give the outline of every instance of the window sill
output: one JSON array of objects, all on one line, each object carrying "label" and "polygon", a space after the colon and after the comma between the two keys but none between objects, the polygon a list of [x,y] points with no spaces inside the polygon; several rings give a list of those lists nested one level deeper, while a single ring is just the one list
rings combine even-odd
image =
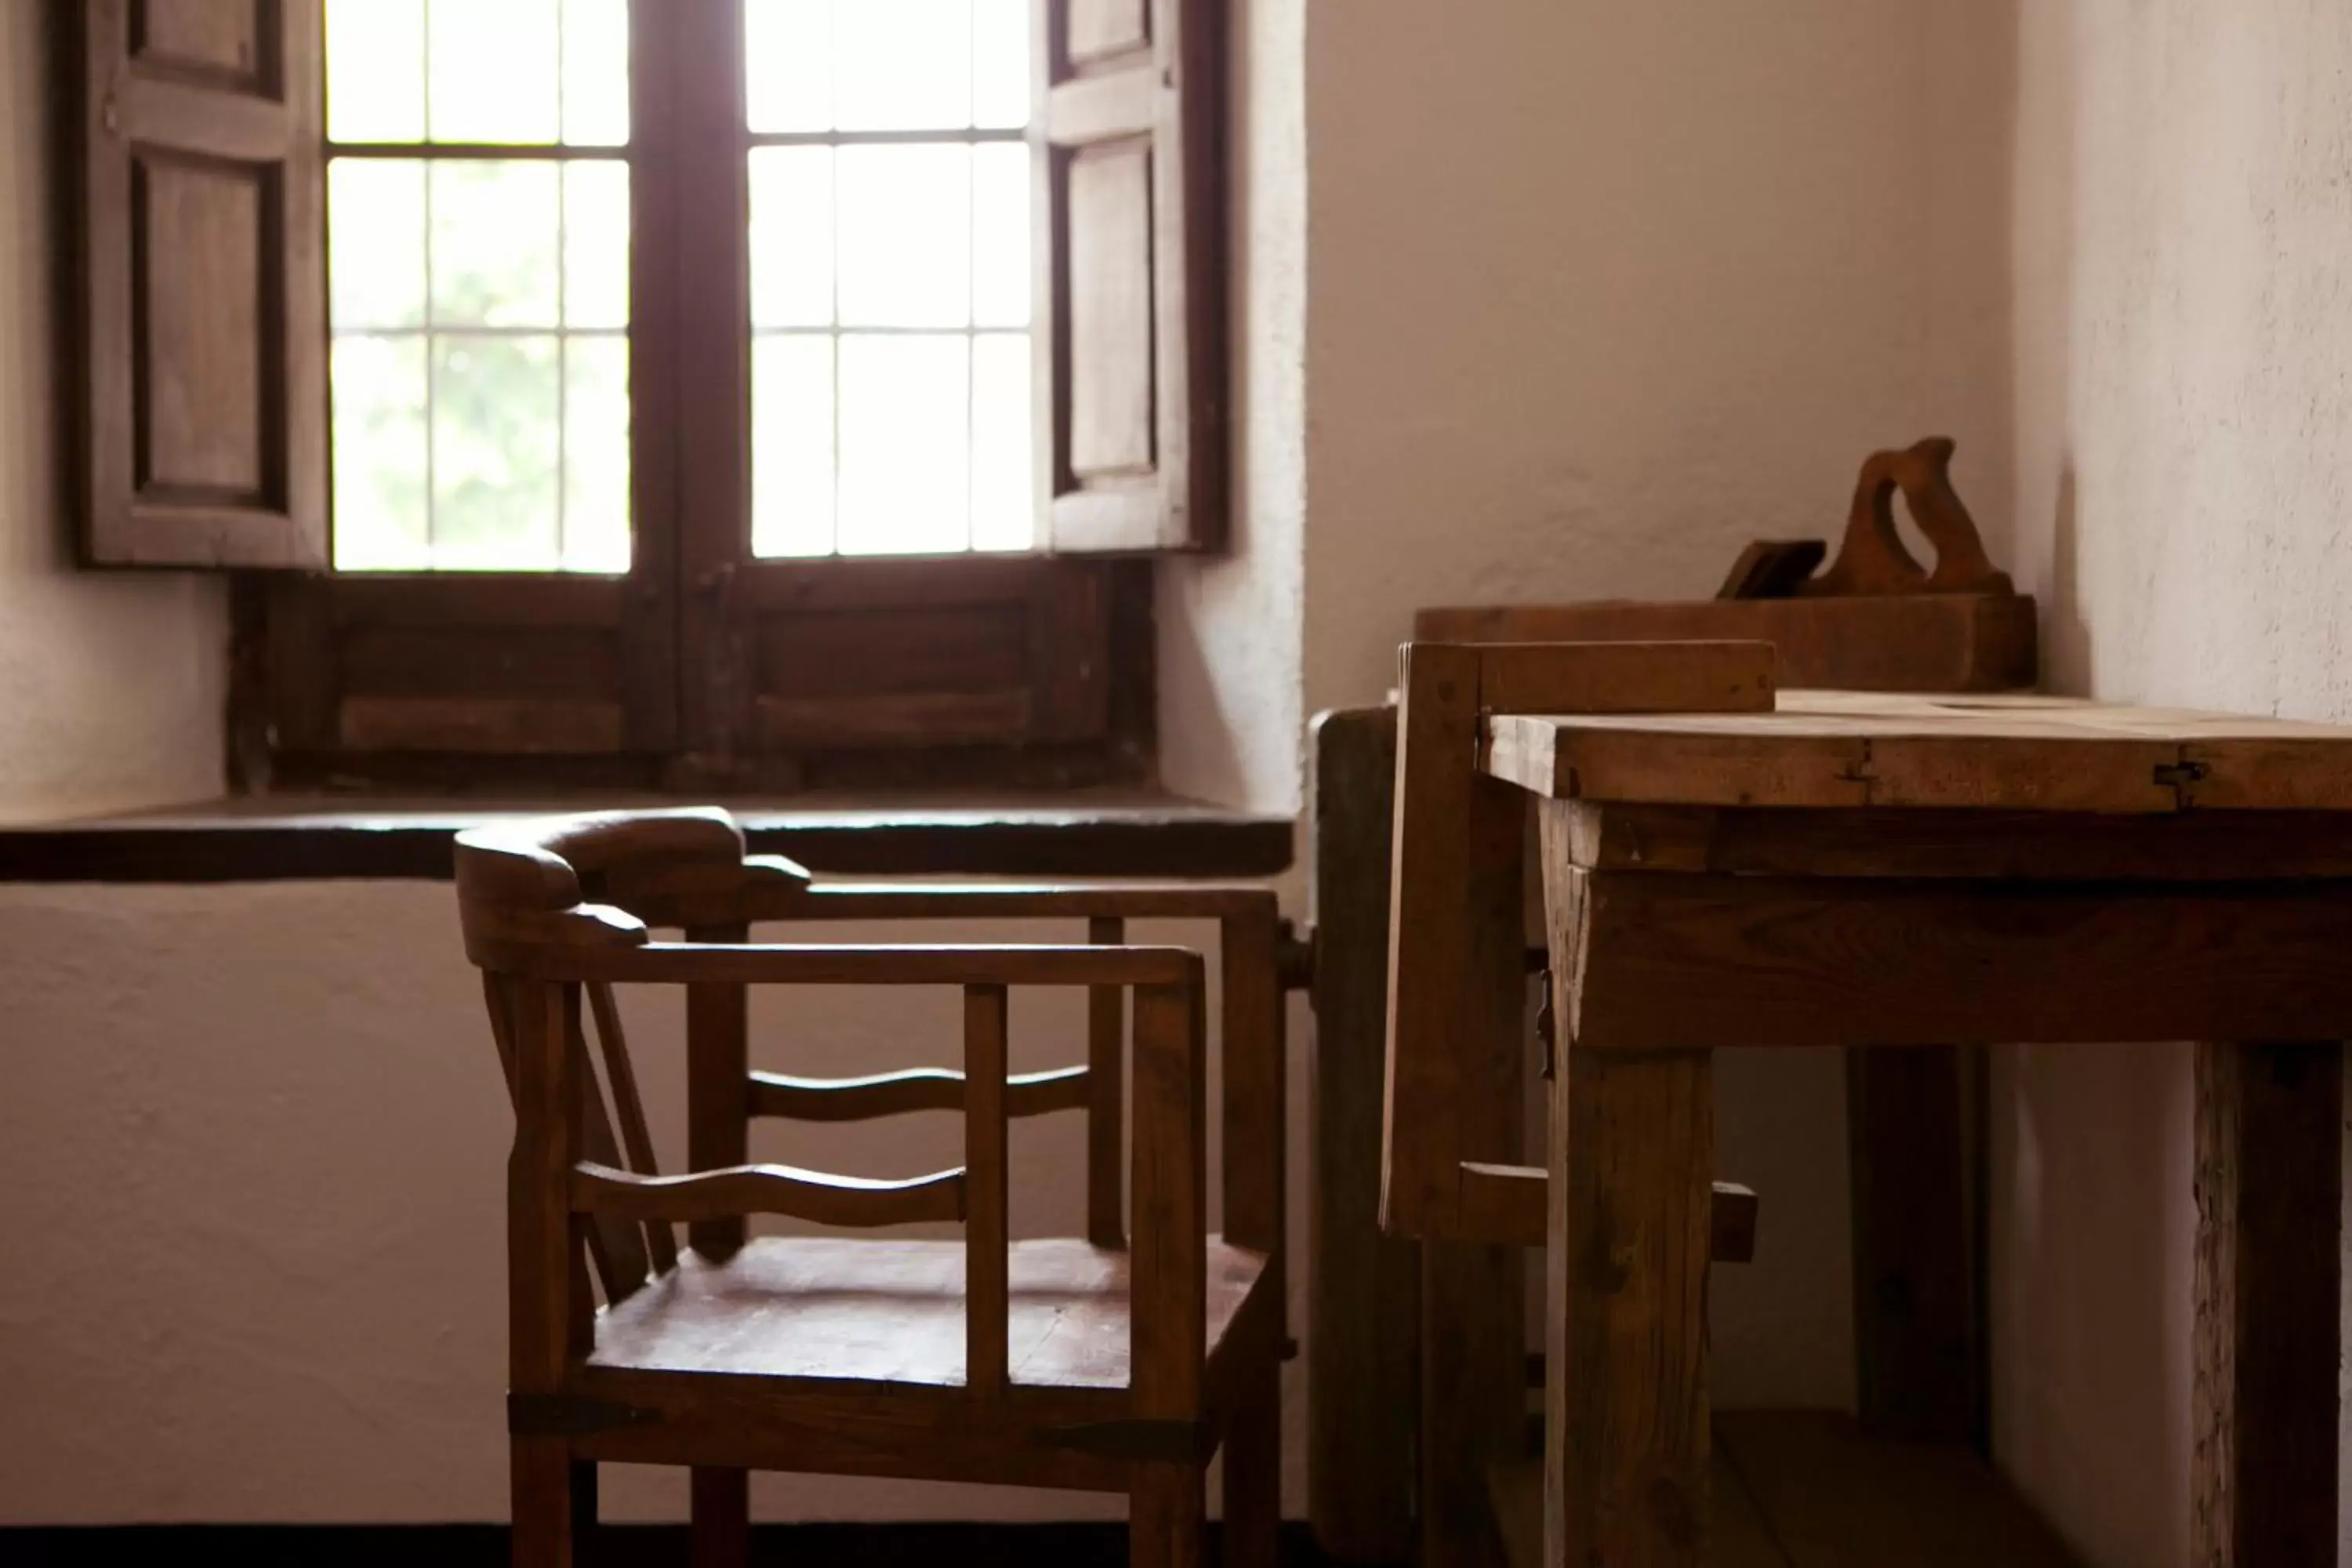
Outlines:
[{"label": "window sill", "polygon": [[[719,800],[740,819],[754,852],[787,855],[824,875],[1254,878],[1277,875],[1292,863],[1291,819],[1233,810],[1150,791],[1088,791],[1015,796],[908,795]],[[0,826],[0,882],[196,883],[334,879],[449,879],[456,832],[499,817],[641,805],[677,805],[676,798],[404,799],[341,795],[274,795],[219,799],[125,815]]]}]

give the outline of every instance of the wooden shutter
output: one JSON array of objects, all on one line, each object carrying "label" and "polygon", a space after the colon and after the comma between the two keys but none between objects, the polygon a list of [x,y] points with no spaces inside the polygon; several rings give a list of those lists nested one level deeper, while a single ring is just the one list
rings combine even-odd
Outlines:
[{"label": "wooden shutter", "polygon": [[184,566],[323,566],[327,561],[327,474],[320,7],[308,0],[86,0],[81,6],[79,137],[85,552],[92,563]]},{"label": "wooden shutter", "polygon": [[1224,0],[1040,0],[1034,121],[1044,144],[1039,166],[1037,346],[1043,537],[1055,552],[1216,548],[1223,543],[1226,504],[1225,248],[1223,109]]}]

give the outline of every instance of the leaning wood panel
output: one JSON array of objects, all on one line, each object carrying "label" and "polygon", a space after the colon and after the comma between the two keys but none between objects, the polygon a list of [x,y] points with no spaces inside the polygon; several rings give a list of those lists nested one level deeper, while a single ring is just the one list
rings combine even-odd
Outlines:
[{"label": "leaning wood panel", "polygon": [[[1520,1247],[1548,1246],[1549,1178],[1543,1168],[1465,1161],[1462,1167],[1460,1225],[1464,1239]],[[1759,1205],[1754,1191],[1733,1183],[1713,1184],[1710,1230],[1710,1257],[1715,1263],[1752,1261]]]},{"label": "leaning wood panel", "polygon": [[1651,1049],[1699,1046],[1863,1046],[2152,1040],[2245,1030],[2275,1038],[2331,1037],[2352,1031],[2352,966],[2342,962],[2342,935],[2352,921],[2352,882],[2309,882],[2295,889],[2042,883],[1953,884],[1577,872],[1602,919],[1591,951],[1591,975],[1562,1026],[1588,1049]]},{"label": "leaning wood panel", "polygon": [[1308,1197],[1307,1495],[1314,1538],[1324,1552],[1350,1563],[1402,1563],[1413,1553],[1414,1421],[1418,1405],[1419,1268],[1417,1245],[1383,1235],[1378,1223],[1396,714],[1391,708],[1325,712],[1312,726],[1312,913],[1315,946]]},{"label": "leaning wood panel", "polygon": [[604,1164],[584,1162],[575,1166],[569,1181],[571,1201],[576,1212],[642,1222],[701,1222],[755,1214],[774,1214],[835,1226],[865,1227],[962,1219],[966,1205],[966,1173],[956,1169],[909,1179],[890,1181],[845,1176],[768,1163],[743,1165],[670,1176],[642,1176]]},{"label": "leaning wood panel", "polygon": [[2196,1150],[2197,1235],[2192,1411],[2192,1551],[2196,1563],[2216,1568],[2336,1562],[2339,1479],[2344,1088],[2342,1045],[2330,1040],[2313,1044],[2207,1044],[2198,1048]]}]

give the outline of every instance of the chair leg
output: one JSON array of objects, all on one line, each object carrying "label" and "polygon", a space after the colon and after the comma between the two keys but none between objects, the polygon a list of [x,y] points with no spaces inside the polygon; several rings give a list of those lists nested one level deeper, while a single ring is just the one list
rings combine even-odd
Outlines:
[{"label": "chair leg", "polygon": [[1129,1568],[1201,1568],[1205,1519],[1205,1470],[1199,1465],[1184,1462],[1138,1465],[1129,1495]]},{"label": "chair leg", "polygon": [[1271,1363],[1252,1375],[1251,1384],[1233,1418],[1223,1447],[1223,1568],[1277,1568],[1281,1511],[1281,1413],[1279,1364]]},{"label": "chair leg", "polygon": [[691,1568],[745,1568],[748,1560],[749,1472],[741,1468],[695,1467],[691,1472]]},{"label": "chair leg", "polygon": [[[575,1538],[579,1511],[578,1469],[593,1467],[575,1467],[561,1439],[517,1436],[510,1440],[511,1528],[511,1562],[515,1568],[573,1568]],[[593,1478],[587,1491],[588,1509],[593,1510]]]}]

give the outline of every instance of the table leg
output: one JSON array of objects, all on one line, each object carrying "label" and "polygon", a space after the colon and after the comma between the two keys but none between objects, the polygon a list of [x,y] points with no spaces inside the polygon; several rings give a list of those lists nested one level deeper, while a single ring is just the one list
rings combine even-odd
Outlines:
[{"label": "table leg", "polygon": [[2201,1044],[2196,1061],[2196,1202],[2192,1513],[2192,1560],[2202,1568],[2277,1568],[2336,1563],[2344,1104],[2343,1047],[2328,1043]]},{"label": "table leg", "polygon": [[1709,1436],[1706,1327],[1713,1139],[1711,1055],[1704,1051],[1623,1053],[1570,1047],[1555,1077],[1550,1145],[1550,1218],[1547,1258],[1545,1519],[1547,1563],[1558,1568],[1606,1563],[1612,1568],[1686,1568],[1707,1561]]}]

